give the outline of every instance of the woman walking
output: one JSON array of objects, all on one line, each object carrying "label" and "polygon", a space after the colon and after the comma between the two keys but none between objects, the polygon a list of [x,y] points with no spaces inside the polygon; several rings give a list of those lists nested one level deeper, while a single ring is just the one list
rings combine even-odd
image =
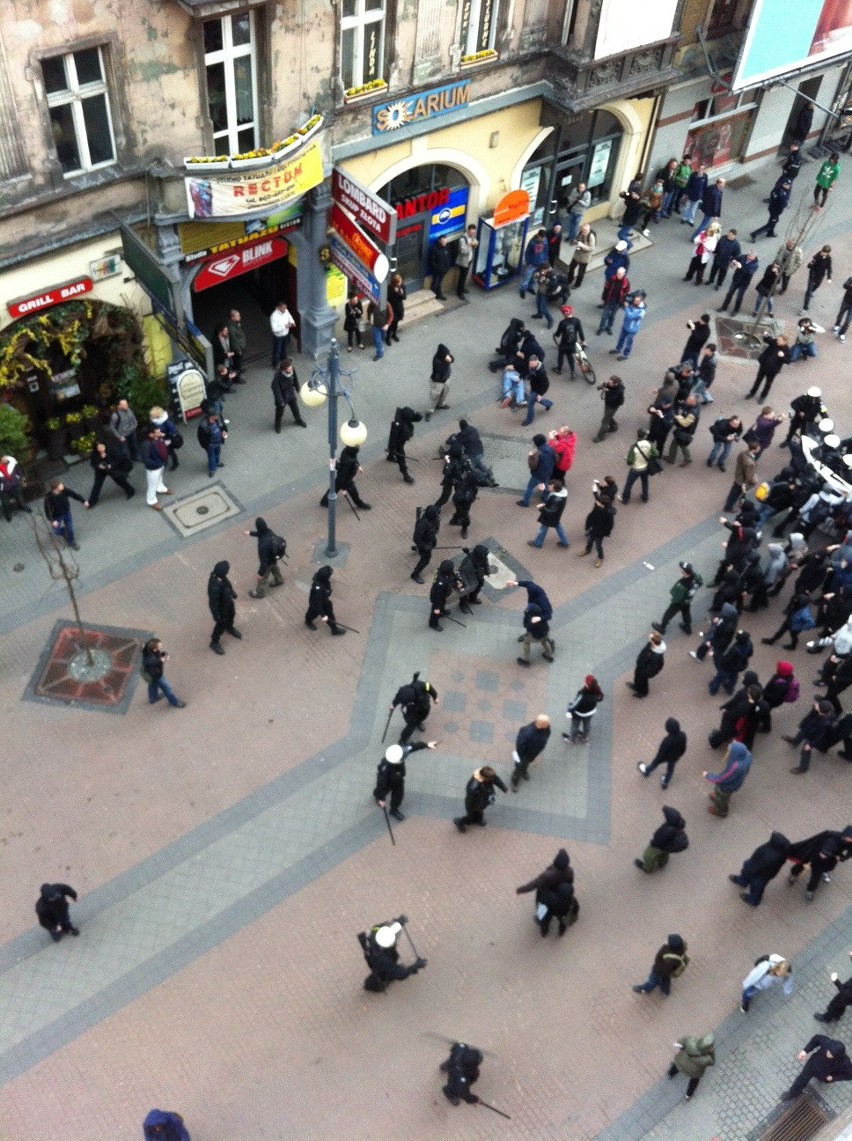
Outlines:
[{"label": "woman walking", "polygon": [[386,345],[390,346],[392,341],[399,343],[398,328],[400,323],[404,317],[405,309],[404,303],[407,298],[407,292],[401,275],[397,273],[392,277],[388,292],[388,302],[392,315],[392,319],[386,331],[385,338]]},{"label": "woman walking", "polygon": [[690,1100],[695,1092],[706,1069],[715,1064],[715,1041],[713,1033],[709,1033],[701,1037],[695,1036],[681,1036],[680,1041],[675,1044],[679,1050],[667,1073],[668,1078],[673,1078],[680,1072],[689,1079],[684,1100]]},{"label": "woman walking", "polygon": [[583,685],[567,707],[566,715],[571,721],[570,732],[563,732],[562,737],[572,744],[588,744],[590,724],[599,704],[605,697],[596,678],[592,675],[587,675]]},{"label": "woman walking", "polygon": [[360,350],[364,348],[361,329],[363,320],[363,304],[357,291],[353,290],[349,294],[344,309],[344,330],[347,334],[347,351],[351,352],[355,342]]},{"label": "woman walking", "polygon": [[743,981],[740,1008],[743,1013],[747,1013],[752,1000],[759,992],[768,990],[775,984],[782,983],[785,997],[789,997],[793,990],[792,968],[789,962],[779,954],[770,954],[759,957],[752,969]]}]

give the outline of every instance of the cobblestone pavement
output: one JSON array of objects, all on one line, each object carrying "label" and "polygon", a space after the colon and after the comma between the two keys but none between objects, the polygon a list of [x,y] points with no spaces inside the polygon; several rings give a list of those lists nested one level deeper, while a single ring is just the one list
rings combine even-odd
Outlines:
[{"label": "cobblestone pavement", "polygon": [[[700,426],[694,466],[653,480],[651,504],[621,506],[602,569],[576,559],[593,476],[624,475],[624,453],[663,370],[686,340],[683,324],[719,295],[677,285],[691,251],[679,226],[668,227],[635,259],[631,278],[649,290],[649,322],[622,370],[630,389],[621,432],[599,447],[589,443],[601,411],[594,390],[554,376],[555,411],[528,430],[496,404],[495,382],[481,365],[519,300],[508,295],[482,299],[402,331],[403,342],[375,366],[360,357],[355,404],[370,430],[360,491],[375,509],[359,523],[341,508],[334,599],[340,619],[361,632],[339,640],[307,631],[300,620],[323,534],[324,421],[313,413],[308,432],[271,433],[267,375],[259,368],[226,409],[234,424],[221,485],[241,512],[216,528],[183,539],[155,513],[105,497],[94,513],[78,512],[83,615],[105,625],[157,630],[172,653],[167,675],[188,709],[148,708],[140,686],[126,715],[113,716],[20,701],[46,637],[67,604],[33,556],[25,519],[3,528],[0,690],[12,759],[2,770],[4,910],[0,920],[0,1117],[4,1141],[133,1138],[151,1104],[180,1107],[196,1140],[371,1137],[747,1139],[774,1114],[830,985],[852,942],[849,870],[842,867],[811,905],[778,878],[758,912],[742,907],[726,876],[774,826],[797,838],[849,818],[848,768],[834,757],[818,760],[802,783],[788,775],[789,749],[779,740],[804,709],[784,708],[727,820],[708,817],[702,770],[721,761],[703,744],[719,704],[705,692],[710,670],[686,656],[692,642],[671,627],[665,669],[647,701],[633,701],[623,682],[686,556],[711,578],[721,539],[716,515],[730,478],[704,468],[706,425]],[[515,666],[523,591],[486,588],[486,604],[439,635],[428,631],[426,591],[408,580],[414,508],[436,496],[435,447],[467,412],[482,429],[501,487],[476,501],[470,542],[486,541],[507,573],[543,582],[555,603],[556,662]],[[389,700],[415,668],[435,683],[442,697],[427,726],[439,749],[412,757],[396,848],[370,796]],[[536,514],[516,507],[531,433],[568,419],[581,436],[565,519],[573,549],[529,549]],[[507,777],[516,728],[545,709],[555,724],[549,747],[518,795],[499,796],[484,831],[460,837],[450,825],[473,767],[490,761]],[[417,429],[413,489],[382,459],[385,434],[396,403],[425,404],[430,356],[439,337],[456,353],[450,412]],[[366,995],[356,931],[401,910],[428,969],[382,996]],[[513,894],[565,844],[576,870],[581,919],[562,940],[542,941],[532,923],[532,897]],[[787,368],[773,391],[778,407],[816,381],[840,426],[852,421],[846,351],[827,333],[818,359]],[[437,1067],[446,1048],[436,1035],[465,1038],[490,1050],[477,1091],[512,1117],[444,1102]],[[212,564],[230,558],[244,641],[227,640],[224,660],[209,654],[205,583]],[[32,923],[32,902],[43,879],[65,879],[79,890],[80,939],[52,945]],[[288,537],[286,589],[253,602],[254,543],[241,534],[259,512]],[[679,1034],[716,1030],[719,1059],[690,1104],[664,1074]],[[686,815],[691,846],[659,876],[643,877],[633,867],[666,802]],[[747,1017],[737,1011],[739,984],[756,957],[773,950],[794,958],[794,997],[760,996]],[[668,999],[632,994],[666,932],[685,936],[693,962]],[[667,794],[637,776],[635,762],[652,754],[668,714],[681,718],[691,745]],[[586,749],[562,743],[564,704],[591,671],[608,694]],[[755,366],[724,360],[705,419],[729,410],[754,415],[742,397]],[[852,260],[846,225],[852,189],[841,186],[817,240],[833,242],[841,282]],[[573,296],[601,379],[608,373],[607,340],[594,337],[596,277]],[[189,439],[173,484],[181,498],[207,486],[202,454]],[[762,214],[760,184],[729,197],[741,233]],[[832,1114],[849,1104],[849,1086],[820,1087],[815,1095]],[[817,293],[813,315],[830,328],[838,284]],[[778,316],[792,326],[801,283],[795,280]],[[756,641],[775,625],[776,611],[747,623]],[[778,654],[758,645],[755,667],[767,677]],[[806,701],[811,658],[795,655]],[[68,484],[86,490],[77,469]]]}]

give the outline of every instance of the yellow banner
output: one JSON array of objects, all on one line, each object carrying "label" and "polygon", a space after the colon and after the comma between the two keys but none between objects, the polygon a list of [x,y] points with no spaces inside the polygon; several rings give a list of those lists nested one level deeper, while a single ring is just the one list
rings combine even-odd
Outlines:
[{"label": "yellow banner", "polygon": [[323,165],[319,139],[313,141],[295,157],[279,164],[241,173],[234,172],[206,177],[189,177],[185,178],[189,215],[193,218],[216,218],[231,217],[284,206],[303,196],[311,189],[323,182]]}]

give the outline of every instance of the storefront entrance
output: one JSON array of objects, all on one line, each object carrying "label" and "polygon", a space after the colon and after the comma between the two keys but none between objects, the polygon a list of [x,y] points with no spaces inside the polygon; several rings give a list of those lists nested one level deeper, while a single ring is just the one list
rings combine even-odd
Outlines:
[{"label": "storefront entrance", "polygon": [[441,234],[447,237],[452,261],[456,251],[455,243],[469,221],[467,214],[469,184],[463,173],[455,168],[440,163],[412,168],[391,180],[377,191],[378,196],[391,203],[398,211],[397,242],[388,252],[389,256],[396,259],[396,272],[401,274],[408,290],[421,289],[425,277],[429,275],[428,260],[430,246]]}]

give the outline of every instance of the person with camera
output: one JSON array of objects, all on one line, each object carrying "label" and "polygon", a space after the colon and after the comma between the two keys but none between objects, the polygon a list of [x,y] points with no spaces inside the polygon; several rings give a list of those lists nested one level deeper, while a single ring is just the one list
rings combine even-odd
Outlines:
[{"label": "person with camera", "polygon": [[730,263],[733,273],[730,286],[722,305],[718,307],[717,312],[727,312],[728,307],[733,299],[734,305],[730,315],[735,316],[739,313],[745,293],[757,271],[760,264],[755,253],[749,251],[741,260],[733,259]]},{"label": "person with camera", "polygon": [[164,666],[169,657],[168,653],[163,649],[161,640],[155,637],[148,640],[143,647],[141,676],[148,686],[148,698],[149,704],[155,704],[163,695],[167,700],[170,706],[177,708],[185,708],[186,703],[178,698],[164,678]]},{"label": "person with camera", "polygon": [[602,385],[597,386],[604,404],[604,410],[602,420],[593,442],[602,442],[607,434],[618,430],[618,425],[615,420],[615,416],[625,399],[624,383],[620,377],[613,375]]}]

